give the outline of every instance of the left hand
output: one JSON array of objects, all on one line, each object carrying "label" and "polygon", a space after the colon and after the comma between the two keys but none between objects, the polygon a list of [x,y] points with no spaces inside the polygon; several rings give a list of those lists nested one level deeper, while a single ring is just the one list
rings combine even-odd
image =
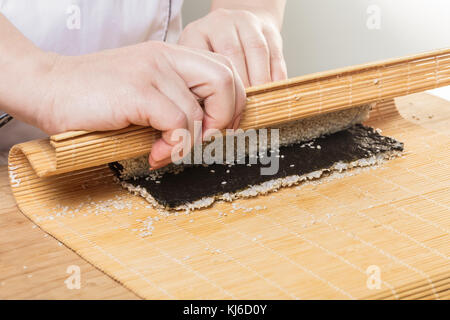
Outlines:
[{"label": "left hand", "polygon": [[239,10],[217,9],[202,18],[191,23],[183,30],[178,43],[185,46],[207,50],[227,56],[231,61],[237,70],[245,87],[253,86],[273,81],[283,80],[287,78],[286,66],[282,50],[282,39],[279,30],[269,18],[257,15],[249,11]]}]

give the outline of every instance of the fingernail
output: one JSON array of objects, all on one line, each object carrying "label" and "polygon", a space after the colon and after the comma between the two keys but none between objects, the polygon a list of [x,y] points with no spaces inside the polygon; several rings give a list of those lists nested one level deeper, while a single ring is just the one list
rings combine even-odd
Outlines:
[{"label": "fingernail", "polygon": [[151,169],[149,170],[155,170],[163,167],[173,162],[171,158],[167,158],[160,161],[156,161],[152,166],[151,164]]},{"label": "fingernail", "polygon": [[158,169],[158,165],[159,161],[156,161],[151,154],[150,156],[149,154],[149,158],[148,162],[150,167],[149,166],[149,171],[153,171],[157,169]]}]

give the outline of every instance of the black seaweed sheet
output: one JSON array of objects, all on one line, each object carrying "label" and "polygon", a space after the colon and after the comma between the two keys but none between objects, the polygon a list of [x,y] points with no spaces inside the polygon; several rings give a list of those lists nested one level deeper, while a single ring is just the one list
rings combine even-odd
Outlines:
[{"label": "black seaweed sheet", "polygon": [[[200,165],[188,167],[179,173],[165,173],[158,182],[150,180],[143,178],[124,180],[135,186],[140,186],[146,189],[158,203],[166,207],[172,208],[198,200],[205,197],[226,193],[233,193],[269,180],[295,175],[303,175],[318,170],[330,168],[333,164],[340,161],[346,163],[391,151],[403,151],[403,143],[381,135],[373,129],[362,125],[356,125],[348,129],[333,134],[320,137],[306,142],[280,147],[279,166],[279,171],[274,175],[260,175],[260,169],[267,166],[259,163],[248,166],[244,164],[235,164],[231,166],[219,164],[214,164],[207,166]],[[122,167],[119,163],[111,163],[110,166],[119,178]],[[310,143],[314,148],[308,146]],[[244,162],[248,164],[248,159]],[[226,180],[226,184],[221,183]]]}]

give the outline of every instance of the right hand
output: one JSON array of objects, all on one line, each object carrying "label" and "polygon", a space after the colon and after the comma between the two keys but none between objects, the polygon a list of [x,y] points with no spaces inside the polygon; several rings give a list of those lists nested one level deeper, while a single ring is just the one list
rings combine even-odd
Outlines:
[{"label": "right hand", "polygon": [[[180,128],[188,129],[193,137],[194,121],[203,121],[203,132],[210,129],[236,128],[245,105],[245,90],[241,80],[229,59],[214,53],[158,42],[147,42],[132,46],[99,52],[94,54],[73,57],[52,55],[53,61],[50,70],[39,80],[40,100],[33,111],[33,119],[24,119],[50,134],[54,134],[72,130],[114,130],[124,128],[131,124],[150,126],[162,132],[162,137],[154,143],[149,159],[152,168],[159,168],[171,162],[170,158],[172,149],[180,141],[175,141],[170,137],[173,131]],[[198,99],[203,100],[204,108],[200,106]]]}]

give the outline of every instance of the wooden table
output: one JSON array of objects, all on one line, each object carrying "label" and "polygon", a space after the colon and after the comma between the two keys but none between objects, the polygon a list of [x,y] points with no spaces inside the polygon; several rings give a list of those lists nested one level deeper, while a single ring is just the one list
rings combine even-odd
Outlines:
[{"label": "wooden table", "polygon": [[[6,166],[0,166],[0,299],[138,299],[136,295],[85,261],[72,251],[47,234],[24,216],[17,207],[10,191]],[[421,93],[396,99],[398,107],[402,115],[407,119],[434,130],[438,130],[450,134],[450,118],[440,116],[441,108],[450,108],[450,103],[444,100],[425,93]],[[81,272],[81,289],[68,289],[64,281],[68,278],[67,268],[72,265],[80,266]]]}]

